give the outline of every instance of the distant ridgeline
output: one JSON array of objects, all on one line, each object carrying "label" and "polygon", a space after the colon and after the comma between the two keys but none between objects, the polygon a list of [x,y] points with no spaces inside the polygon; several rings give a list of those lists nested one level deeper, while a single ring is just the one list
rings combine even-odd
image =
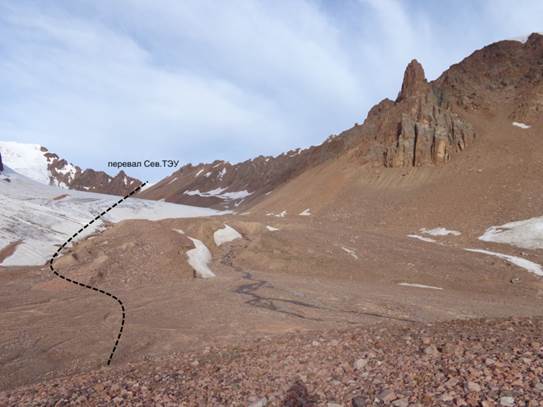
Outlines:
[{"label": "distant ridgeline", "polygon": [[121,170],[117,175],[112,176],[102,171],[96,171],[92,169],[83,169],[67,161],[38,144],[30,144],[8,141],[0,141],[0,152],[9,169],[42,184],[51,185],[63,188],[124,196],[141,184],[140,180],[130,177]]}]

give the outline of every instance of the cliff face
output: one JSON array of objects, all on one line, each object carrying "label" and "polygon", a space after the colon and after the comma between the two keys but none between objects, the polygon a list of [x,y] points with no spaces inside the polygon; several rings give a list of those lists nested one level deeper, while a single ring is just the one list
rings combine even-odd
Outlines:
[{"label": "cliff face", "polygon": [[374,161],[388,167],[403,167],[441,164],[447,161],[457,152],[462,150],[475,138],[475,134],[470,124],[465,121],[443,104],[438,98],[434,89],[426,80],[422,66],[414,59],[407,67],[404,75],[404,79],[400,93],[395,101],[386,100],[380,103],[377,108],[371,110],[363,126],[367,145],[360,145],[359,150],[359,156],[366,161]]},{"label": "cliff face", "polygon": [[513,121],[529,124],[541,119],[543,115],[543,35],[534,33],[524,41],[503,41],[495,43],[475,52],[460,63],[454,65],[431,84],[426,81],[422,66],[415,59],[407,66],[401,90],[395,101],[386,99],[371,110],[361,129],[357,154],[362,161],[378,163],[388,167],[426,166],[443,164],[474,141],[476,134],[471,123],[464,118],[463,112],[488,115],[505,114]]}]

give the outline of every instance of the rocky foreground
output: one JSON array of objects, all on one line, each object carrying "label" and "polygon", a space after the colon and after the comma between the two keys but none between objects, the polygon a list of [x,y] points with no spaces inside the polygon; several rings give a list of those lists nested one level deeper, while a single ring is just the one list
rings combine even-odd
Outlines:
[{"label": "rocky foreground", "polygon": [[264,338],[235,347],[207,348],[203,352],[177,355],[168,359],[101,370],[0,393],[0,405],[129,405],[276,406],[362,406],[389,405],[398,407],[413,406],[543,406],[543,319],[530,319],[454,321],[434,324],[414,324],[407,326],[384,326],[358,327],[345,331],[294,334]]}]

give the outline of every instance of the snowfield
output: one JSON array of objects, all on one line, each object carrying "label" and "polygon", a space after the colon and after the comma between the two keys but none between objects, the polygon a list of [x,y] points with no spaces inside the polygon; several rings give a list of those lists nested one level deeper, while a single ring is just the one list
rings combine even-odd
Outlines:
[{"label": "snowfield", "polygon": [[414,283],[410,283],[402,282],[404,283],[400,283],[397,285],[403,286],[417,288],[431,289],[438,290],[443,290],[443,288],[439,287],[425,285]]},{"label": "snowfield", "polygon": [[524,123],[518,122],[512,122],[512,125],[516,127],[518,127],[522,129],[527,129],[531,128],[531,126]]},{"label": "snowfield", "polygon": [[412,234],[408,234],[410,235],[406,235],[410,238],[417,239],[425,242],[432,243],[436,243],[436,240],[435,240],[431,238],[425,237],[418,235]]},{"label": "snowfield", "polygon": [[480,249],[465,249],[466,251],[494,256],[502,259],[508,261],[508,262],[526,270],[539,276],[543,276],[543,267],[540,265],[531,261],[518,257]]},{"label": "snowfield", "polygon": [[0,152],[2,155],[3,163],[15,171],[25,176],[42,184],[48,185],[50,181],[50,174],[48,168],[48,162],[42,150],[42,146],[35,144],[26,144],[14,142],[0,141]]},{"label": "snowfield", "polygon": [[461,234],[460,232],[453,230],[449,230],[445,228],[441,227],[436,227],[438,228],[429,229],[423,228],[419,230],[421,233],[433,236],[446,236],[451,235],[456,236],[460,236]]},{"label": "snowfield", "polygon": [[200,192],[199,190],[189,191],[184,192],[185,195],[193,196],[210,197],[215,197],[219,198],[223,200],[240,200],[249,197],[253,193],[246,191],[248,190],[229,192],[224,192],[227,188],[218,188],[205,192]]},{"label": "snowfield", "polygon": [[281,213],[275,214],[272,212],[267,213],[266,216],[272,216],[276,217],[283,218],[287,215],[287,211],[282,211]]},{"label": "snowfield", "polygon": [[481,240],[488,242],[503,243],[527,249],[543,249],[543,217],[536,217],[530,219],[512,222],[499,226],[492,226],[486,230],[484,234],[478,238]]},{"label": "snowfield", "polygon": [[[40,145],[5,141],[0,141],[0,152],[2,155],[4,164],[16,172],[42,184],[49,185],[53,182],[60,187],[69,188],[64,182],[60,182],[56,179],[52,178],[52,174],[49,170],[49,164],[55,162],[53,158],[44,156],[49,152]],[[70,163],[65,163],[62,168],[57,168],[57,173],[67,176],[71,182],[77,173],[76,167]]]},{"label": "snowfield", "polygon": [[195,248],[187,251],[186,254],[188,258],[188,263],[194,270],[197,276],[201,278],[211,278],[216,276],[209,267],[209,263],[211,262],[212,258],[211,252],[209,250],[202,241],[189,237],[194,244]]},{"label": "snowfield", "polygon": [[355,259],[357,259],[359,258],[355,250],[345,247],[342,246],[341,249],[347,253]]},{"label": "snowfield", "polygon": [[[5,167],[4,177],[0,178],[0,249],[14,242],[21,241],[14,253],[5,259],[0,265],[4,266],[43,265],[59,247],[74,233],[96,216],[119,200],[121,197],[65,189],[41,184]],[[130,198],[103,217],[105,221],[114,223],[129,219],[138,219],[157,220],[169,218],[186,218],[219,215],[225,213],[210,209]],[[79,240],[104,227],[104,223],[100,220],[94,223],[78,236]]]},{"label": "snowfield", "polygon": [[223,229],[219,229],[214,232],[214,241],[217,246],[221,246],[222,244],[230,242],[237,239],[241,239],[242,235],[237,231],[233,228],[225,224]]}]

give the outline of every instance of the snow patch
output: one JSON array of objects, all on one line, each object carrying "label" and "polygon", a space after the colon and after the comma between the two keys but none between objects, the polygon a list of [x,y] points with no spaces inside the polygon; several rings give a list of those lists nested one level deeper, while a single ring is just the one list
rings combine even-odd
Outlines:
[{"label": "snow patch", "polygon": [[528,249],[543,249],[543,217],[535,217],[535,218],[507,223],[501,226],[492,226],[485,231],[485,233],[478,238],[483,241],[509,244],[518,247]]},{"label": "snow patch", "polygon": [[470,249],[466,248],[465,250],[471,252],[479,253],[494,256],[500,258],[539,276],[543,276],[543,269],[541,265],[519,257],[498,253],[486,250],[478,249]]},{"label": "snow patch", "polygon": [[432,289],[437,290],[443,290],[443,288],[439,287],[424,285],[423,284],[409,283],[404,282],[402,283],[397,284],[401,286],[402,286],[418,288]]},{"label": "snow patch", "polygon": [[214,232],[214,239],[216,246],[220,246],[225,243],[238,239],[242,238],[241,234],[233,228],[225,224],[225,227]]},{"label": "snow patch", "polygon": [[460,236],[461,234],[460,232],[452,230],[448,230],[448,229],[441,227],[430,229],[422,228],[419,230],[421,233],[433,236],[448,236],[446,235]]},{"label": "snow patch", "polygon": [[198,190],[185,191],[184,194],[191,196],[215,197],[225,200],[235,200],[244,199],[253,194],[245,190],[241,191],[228,192],[224,192],[227,188],[219,188],[205,192]]},{"label": "snow patch", "polygon": [[196,276],[204,279],[209,278],[216,277],[209,267],[209,263],[211,262],[212,258],[211,252],[209,250],[202,241],[189,237],[194,244],[195,248],[187,251],[186,254],[188,258],[188,262],[190,266],[195,270]]},{"label": "snow patch", "polygon": [[519,122],[512,122],[512,125],[516,127],[518,127],[522,129],[528,129],[532,126]]},{"label": "snow patch", "polygon": [[291,157],[296,156],[302,153],[303,150],[301,148],[297,148],[293,150],[288,153],[288,157]]},{"label": "snow patch", "polygon": [[343,250],[354,258],[357,259],[359,258],[355,251],[355,250],[344,247],[341,247],[342,249]]},{"label": "snow patch", "polygon": [[272,232],[275,231],[279,231],[279,229],[271,226],[269,225],[267,225],[266,228],[267,230]]},{"label": "snow patch", "polygon": [[181,229],[171,229],[174,231],[182,235],[185,235],[185,232]]},{"label": "snow patch", "polygon": [[63,175],[68,175],[69,180],[72,181],[74,178],[77,172],[77,171],[76,167],[69,163],[64,166],[64,167],[57,170],[57,172]]},{"label": "snow patch", "polygon": [[223,199],[236,200],[240,199],[244,199],[252,195],[252,193],[247,191],[248,190],[242,190],[244,191],[228,192],[224,193],[220,195],[219,196]]},{"label": "snow patch", "polygon": [[287,211],[283,211],[277,214],[275,214],[272,212],[267,213],[266,216],[272,216],[276,217],[283,218],[287,215]]},{"label": "snow patch", "polygon": [[308,208],[306,209],[300,213],[299,212],[299,216],[311,216],[310,208]]},{"label": "snow patch", "polygon": [[435,240],[430,238],[417,235],[413,234],[406,235],[411,238],[420,240],[425,242],[434,243],[437,241]]},{"label": "snow patch", "polygon": [[226,188],[219,188],[221,187],[205,192],[200,192],[200,190],[194,190],[186,191],[183,193],[190,196],[194,196],[196,195],[205,197],[216,196],[220,195],[222,192],[226,190]]},{"label": "snow patch", "polygon": [[178,178],[179,177],[174,177],[173,179],[169,181],[167,185],[169,185],[175,182]]}]

